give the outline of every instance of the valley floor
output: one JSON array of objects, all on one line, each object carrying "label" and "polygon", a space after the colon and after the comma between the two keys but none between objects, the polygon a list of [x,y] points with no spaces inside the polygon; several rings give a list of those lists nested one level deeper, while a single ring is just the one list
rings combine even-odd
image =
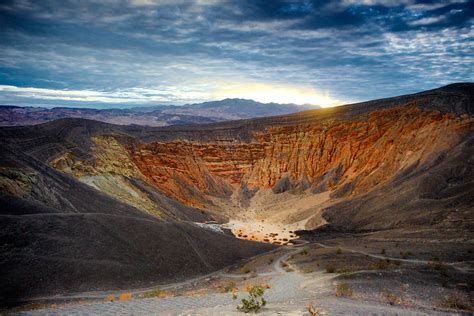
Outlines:
[{"label": "valley floor", "polygon": [[[246,296],[246,288],[253,285],[268,287],[264,296],[269,303],[259,314],[309,315],[307,306],[312,305],[319,315],[426,315],[455,313],[463,309],[472,310],[472,290],[473,280],[472,259],[469,242],[453,241],[429,241],[422,238],[422,233],[411,239],[389,240],[390,232],[354,235],[306,236],[308,240],[292,246],[284,246],[275,251],[258,256],[242,264],[199,278],[165,286],[152,290],[130,292],[131,300],[125,295],[121,300],[105,302],[103,298],[111,295],[107,293],[98,293],[95,299],[88,295],[89,301],[78,302],[80,296],[76,297],[76,302],[42,309],[21,312],[22,315],[105,314],[214,315],[242,314],[235,309],[241,298]],[[238,295],[238,300],[232,300],[232,288]],[[451,249],[458,257],[454,257],[447,249]]]}]

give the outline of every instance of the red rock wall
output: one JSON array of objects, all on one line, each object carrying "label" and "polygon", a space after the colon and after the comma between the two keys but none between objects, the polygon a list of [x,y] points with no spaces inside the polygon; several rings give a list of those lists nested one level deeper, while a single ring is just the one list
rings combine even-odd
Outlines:
[{"label": "red rock wall", "polygon": [[[178,141],[165,143],[157,142],[139,145],[130,149],[131,155],[142,174],[152,183],[172,197],[193,206],[203,206],[206,202],[206,194],[223,196],[232,187],[237,187],[242,183],[250,187],[263,188],[271,188],[285,175],[289,176],[291,183],[296,184],[304,177],[311,183],[329,171],[339,167],[341,171],[341,178],[339,182],[329,184],[329,189],[338,187],[353,180],[361,175],[351,194],[357,194],[366,192],[378,184],[388,180],[400,170],[419,160],[427,159],[433,153],[449,148],[450,144],[455,141],[460,133],[473,129],[473,120],[469,118],[457,118],[452,115],[444,114],[435,111],[424,112],[413,105],[370,113],[350,121],[327,121],[314,125],[307,125],[270,128],[265,131],[253,135],[253,140],[248,143],[231,140],[209,143]],[[196,188],[195,193],[190,193],[189,188]]]}]

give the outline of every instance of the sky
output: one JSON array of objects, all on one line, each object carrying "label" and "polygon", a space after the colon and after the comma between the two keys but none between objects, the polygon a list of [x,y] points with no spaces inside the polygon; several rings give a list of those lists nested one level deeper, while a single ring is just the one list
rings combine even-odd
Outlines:
[{"label": "sky", "polygon": [[110,108],[170,104],[184,104],[229,98],[244,98],[264,102],[313,104],[325,107],[416,92],[452,83],[473,81],[474,49],[473,41],[474,1],[458,0],[433,1],[391,0],[292,1],[288,0],[156,0],[0,0],[0,104],[40,106],[64,106]]}]

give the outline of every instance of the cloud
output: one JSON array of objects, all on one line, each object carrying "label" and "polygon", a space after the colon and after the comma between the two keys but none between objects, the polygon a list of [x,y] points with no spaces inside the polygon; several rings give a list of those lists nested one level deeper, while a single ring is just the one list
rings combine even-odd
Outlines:
[{"label": "cloud", "polygon": [[441,22],[442,21],[446,19],[446,17],[442,16],[438,16],[436,17],[430,17],[422,18],[418,20],[412,21],[409,22],[409,24],[413,26],[424,25],[428,25]]},{"label": "cloud", "polygon": [[7,99],[24,102],[32,99],[43,103],[47,101],[59,101],[65,104],[73,100],[75,105],[82,103],[87,105],[100,103],[133,105],[180,104],[202,102],[209,100],[218,100],[226,98],[245,98],[267,103],[273,102],[284,103],[309,104],[324,106],[333,106],[342,104],[342,101],[333,99],[328,95],[321,94],[313,89],[280,85],[271,85],[259,83],[248,83],[224,81],[225,82],[213,83],[212,93],[202,87],[196,86],[183,91],[171,87],[119,89],[111,91],[77,90],[66,90],[0,85],[0,95]]},{"label": "cloud", "polygon": [[105,103],[118,104],[122,103],[131,105],[136,104],[142,105],[145,104],[165,104],[185,101],[190,102],[207,100],[210,95],[206,92],[190,89],[184,90],[177,90],[172,87],[142,88],[119,89],[108,91],[80,90],[70,90],[50,89],[27,87],[20,87],[5,85],[0,85],[0,95],[14,99],[22,99],[26,100],[30,99],[39,100],[55,100],[65,102],[71,101],[82,102],[86,104],[101,103]]},{"label": "cloud", "polygon": [[198,102],[211,99],[238,96],[298,102],[325,103],[363,100],[418,91],[450,82],[473,80],[472,5],[465,1],[444,1],[430,2],[413,0],[393,1],[372,0],[362,1],[292,1],[288,0],[262,1],[249,0],[189,1],[116,0],[110,1],[38,1],[3,1],[0,5],[0,84],[21,90],[0,90],[0,103],[19,102],[32,104],[46,101],[63,105],[68,102],[121,104]]}]

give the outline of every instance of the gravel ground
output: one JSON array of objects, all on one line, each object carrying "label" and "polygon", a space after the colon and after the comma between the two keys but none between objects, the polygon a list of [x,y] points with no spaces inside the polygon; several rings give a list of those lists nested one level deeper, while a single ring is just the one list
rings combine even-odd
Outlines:
[{"label": "gravel ground", "polygon": [[[308,304],[312,304],[320,315],[445,315],[432,311],[425,311],[414,309],[406,309],[401,307],[334,297],[334,275],[321,272],[308,273],[288,272],[282,268],[281,263],[302,250],[302,247],[295,247],[276,260],[271,273],[266,273],[261,277],[270,278],[268,284],[272,287],[266,291],[264,296],[268,303],[266,307],[259,313],[263,315],[273,315],[277,314],[290,315],[309,315],[307,308]],[[207,295],[193,296],[181,296],[161,298],[136,299],[127,301],[66,305],[60,307],[22,312],[18,315],[222,315],[243,314],[236,310],[237,301],[233,300],[230,293],[212,293]],[[235,275],[222,275],[230,280],[235,280]],[[244,293],[239,293],[239,299],[244,297]],[[256,283],[260,276],[255,279]]]}]

